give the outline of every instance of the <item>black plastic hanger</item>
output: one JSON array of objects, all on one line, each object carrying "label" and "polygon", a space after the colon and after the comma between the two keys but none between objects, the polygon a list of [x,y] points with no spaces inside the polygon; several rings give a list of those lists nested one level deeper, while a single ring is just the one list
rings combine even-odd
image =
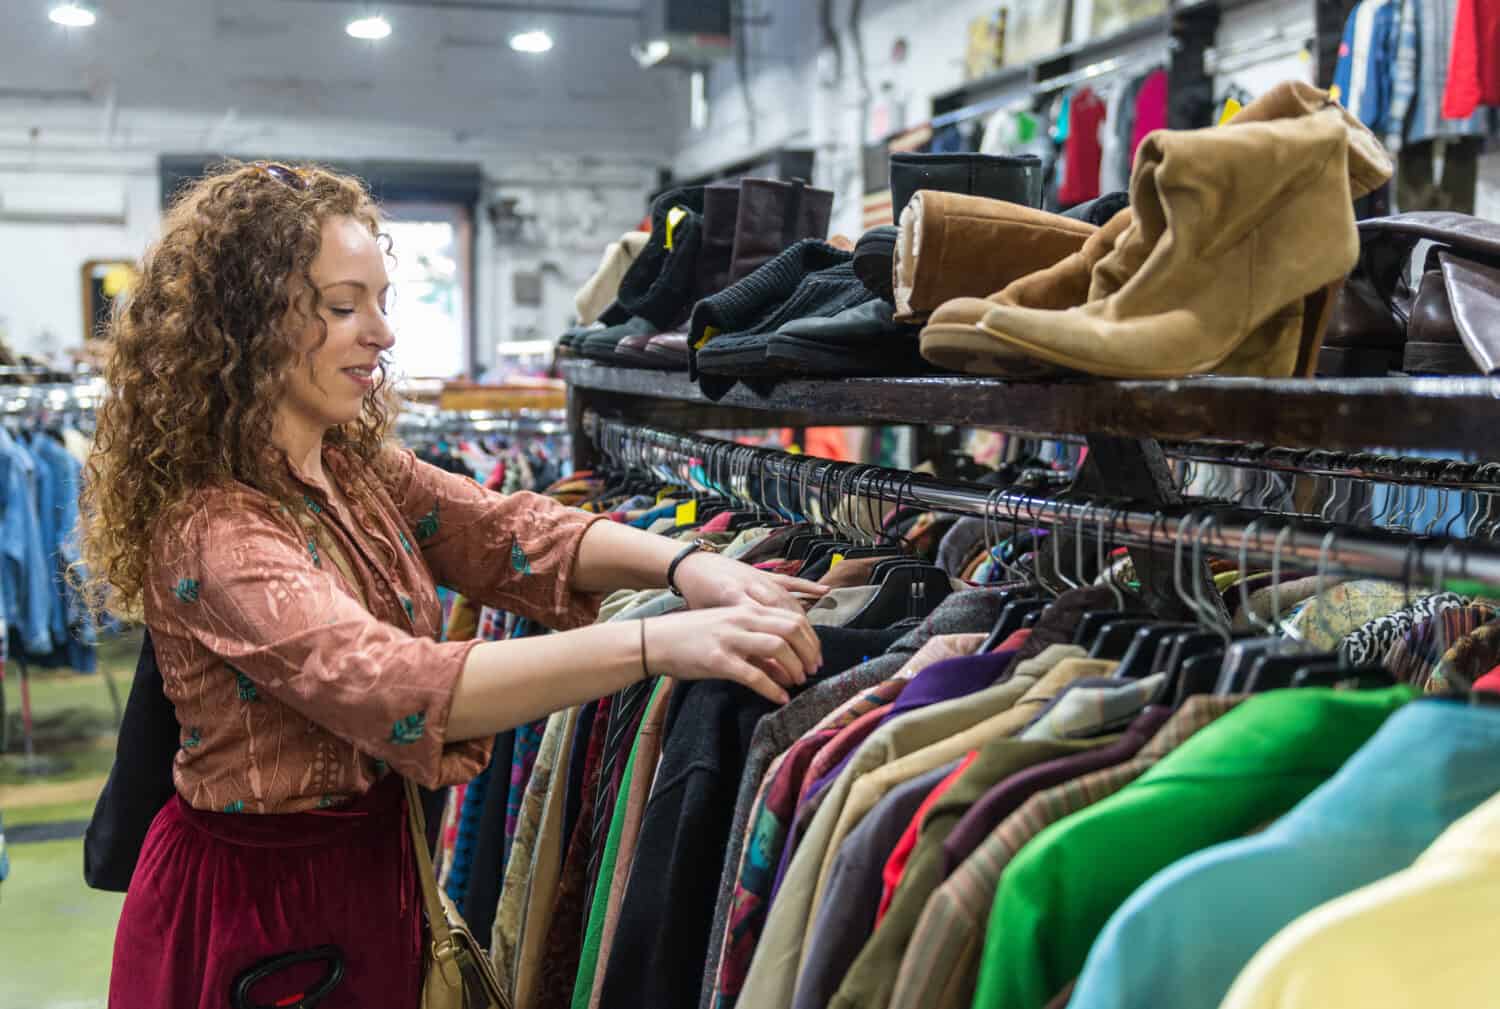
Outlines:
[{"label": "black plastic hanger", "polygon": [[1115,670],[1114,677],[1122,679],[1141,679],[1151,674],[1158,643],[1171,635],[1191,630],[1194,625],[1181,623],[1153,622],[1138,629],[1120,661],[1120,666]]},{"label": "black plastic hanger", "polygon": [[1376,662],[1357,666],[1345,666],[1333,661],[1309,665],[1293,674],[1291,686],[1296,688],[1317,686],[1336,687],[1352,682],[1360,689],[1378,689],[1397,685],[1396,677],[1387,669]]}]

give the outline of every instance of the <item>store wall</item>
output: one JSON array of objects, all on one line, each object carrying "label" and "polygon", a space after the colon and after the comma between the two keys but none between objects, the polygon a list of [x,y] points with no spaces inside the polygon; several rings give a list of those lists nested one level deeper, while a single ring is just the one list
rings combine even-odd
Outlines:
[{"label": "store wall", "polygon": [[[80,347],[83,331],[80,267],[88,259],[139,257],[158,232],[160,211],[157,163],[159,154],[214,150],[288,159],[413,158],[478,162],[486,175],[486,201],[513,197],[527,222],[519,239],[498,239],[483,208],[477,215],[474,255],[478,364],[483,368],[493,363],[496,343],[513,339],[554,338],[572,316],[572,294],[596,268],[603,246],[639,222],[657,169],[651,160],[519,157],[512,152],[455,144],[451,135],[430,131],[288,123],[268,127],[216,129],[216,119],[191,129],[191,117],[176,115],[109,136],[96,129],[56,130],[34,142],[19,143],[0,128],[0,332],[15,350],[65,361],[67,349]],[[511,287],[517,272],[542,276],[542,303],[533,307],[516,304]],[[6,206],[38,204],[32,195],[40,190],[56,213],[39,222],[7,220]],[[115,223],[77,223],[77,209],[121,206],[123,219]],[[24,118],[8,110],[6,119]]]},{"label": "store wall", "polygon": [[41,170],[33,172],[0,171],[0,207],[36,206],[43,197],[55,208],[118,206],[123,218],[117,223],[63,221],[61,208],[57,219],[37,222],[0,221],[0,336],[16,351],[36,355],[61,366],[70,364],[65,351],[81,346],[85,330],[80,269],[91,259],[135,259],[157,231],[159,197],[156,171],[123,166],[95,168],[86,172]]}]

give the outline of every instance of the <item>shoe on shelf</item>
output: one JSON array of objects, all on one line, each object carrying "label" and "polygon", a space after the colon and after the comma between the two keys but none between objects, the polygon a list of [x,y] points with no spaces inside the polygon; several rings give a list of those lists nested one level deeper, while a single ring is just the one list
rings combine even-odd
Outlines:
[{"label": "shoe on shelf", "polygon": [[1164,379],[1204,373],[1281,378],[1312,375],[1335,297],[1359,253],[1352,201],[1391,177],[1391,161],[1371,132],[1324,93],[1290,81],[1244,109],[1232,123],[1214,129],[1151,132],[1138,151],[1131,181],[1131,219],[1107,253],[1093,265],[1086,303],[1078,307],[1042,308],[996,299],[977,326],[984,338],[1052,366],[1114,379]]},{"label": "shoe on shelf", "polygon": [[913,196],[902,215],[894,259],[894,299],[897,321],[919,323],[946,302],[963,297],[981,298],[1028,274],[1049,268],[1079,250],[1097,230],[1093,225],[1011,202],[937,191],[920,191]]},{"label": "shoe on shelf", "polygon": [[[947,192],[1006,201],[1028,207],[1041,208],[1044,177],[1041,159],[1034,155],[988,155],[973,153],[952,153],[938,154],[899,152],[890,157],[890,177],[893,219],[898,222],[915,193],[923,190]],[[893,304],[893,259],[899,227],[884,226],[872,229],[861,238],[855,249],[855,270],[872,294]]]}]

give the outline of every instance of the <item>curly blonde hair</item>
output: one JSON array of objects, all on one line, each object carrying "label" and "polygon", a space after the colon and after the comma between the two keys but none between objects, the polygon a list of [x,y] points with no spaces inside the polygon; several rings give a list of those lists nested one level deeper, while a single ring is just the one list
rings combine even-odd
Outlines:
[{"label": "curly blonde hair", "polygon": [[[310,273],[326,219],[352,216],[386,245],[376,204],[361,181],[316,167],[228,163],[186,188],[164,217],[162,238],[144,256],[138,282],[109,322],[110,354],[105,373],[108,385],[86,471],[82,511],[83,587],[94,608],[138,619],[154,530],[201,488],[238,480],[284,502],[295,498],[285,456],[270,446],[273,420],[290,370],[298,364],[297,334],[318,315],[319,295]],[[328,431],[324,443],[340,447],[373,477],[382,472],[381,455],[396,408],[384,368],[357,421]]]}]

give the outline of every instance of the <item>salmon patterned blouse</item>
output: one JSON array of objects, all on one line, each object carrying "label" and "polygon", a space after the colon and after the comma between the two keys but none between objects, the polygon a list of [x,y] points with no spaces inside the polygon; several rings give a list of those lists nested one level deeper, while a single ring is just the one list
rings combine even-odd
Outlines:
[{"label": "salmon patterned blouse", "polygon": [[[240,483],[199,491],[182,520],[156,533],[148,566],[145,609],[165,687],[182,730],[173,776],[177,790],[194,808],[235,813],[291,813],[334,806],[364,793],[390,769],[431,788],[469,780],[488,763],[490,741],[446,742],[445,732],[458,678],[474,641],[438,642],[442,616],[435,585],[441,583],[481,603],[521,614],[560,630],[589,624],[597,613],[599,597],[574,591],[571,581],[581,539],[594,517],[529,492],[502,496],[421,461],[404,449],[393,457],[395,477],[369,500],[342,507],[299,477],[305,496],[301,513],[291,516],[268,496]],[[325,469],[342,489],[352,486],[351,462],[331,447],[324,452]]]}]

